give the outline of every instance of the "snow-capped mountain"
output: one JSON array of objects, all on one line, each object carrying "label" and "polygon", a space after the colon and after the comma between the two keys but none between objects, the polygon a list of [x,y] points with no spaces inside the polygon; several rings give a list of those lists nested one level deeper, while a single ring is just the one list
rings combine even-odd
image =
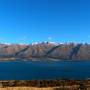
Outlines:
[{"label": "snow-capped mountain", "polygon": [[46,58],[61,59],[66,59],[70,60],[74,59],[78,60],[79,59],[87,60],[88,58],[90,61],[90,44],[80,44],[76,43],[78,44],[70,43],[64,43],[48,42],[34,42],[36,43],[28,44],[0,44],[0,58],[29,58],[27,59],[32,58]]}]

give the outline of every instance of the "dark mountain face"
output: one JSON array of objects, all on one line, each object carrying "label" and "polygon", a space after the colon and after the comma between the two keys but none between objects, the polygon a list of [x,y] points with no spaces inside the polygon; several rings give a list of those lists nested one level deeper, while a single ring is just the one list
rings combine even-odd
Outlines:
[{"label": "dark mountain face", "polygon": [[16,58],[29,58],[27,59],[32,58],[50,58],[57,59],[61,59],[74,60],[72,59],[79,60],[90,60],[90,45],[88,44],[76,44],[72,43],[66,44],[62,44],[48,43],[50,42],[44,43],[44,42],[42,43],[32,44],[28,45],[24,45],[14,44],[8,45],[4,44],[0,44],[0,58],[13,58],[11,57]]}]

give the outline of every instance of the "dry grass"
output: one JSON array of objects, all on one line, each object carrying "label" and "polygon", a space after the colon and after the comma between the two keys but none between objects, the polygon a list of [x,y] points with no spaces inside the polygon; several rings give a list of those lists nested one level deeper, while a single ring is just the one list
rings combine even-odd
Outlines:
[{"label": "dry grass", "polygon": [[52,88],[48,88],[50,87],[46,88],[39,88],[27,87],[8,87],[4,88],[0,88],[0,90],[55,90]]},{"label": "dry grass", "polygon": [[43,80],[37,80],[39,81],[35,80],[31,81],[26,81],[20,80],[22,81],[16,81],[13,80],[9,81],[0,81],[0,88],[1,86],[0,90],[90,90],[90,80],[83,81],[81,82],[82,81],[72,80],[45,80],[47,81]]},{"label": "dry grass", "polygon": [[[75,85],[71,86],[64,86],[64,89],[61,85],[61,87],[45,87],[47,88],[43,87],[45,88],[32,87],[10,87],[0,88],[0,90],[82,90],[82,89],[78,89],[79,86]],[[88,89],[83,89],[84,90],[90,90],[90,87],[86,88]]]},{"label": "dry grass", "polygon": [[35,87],[10,87],[0,88],[0,90],[79,90],[77,88],[79,87],[75,85],[73,86],[68,86],[62,87],[64,86],[58,87],[48,87],[44,88],[46,87],[41,88]]}]

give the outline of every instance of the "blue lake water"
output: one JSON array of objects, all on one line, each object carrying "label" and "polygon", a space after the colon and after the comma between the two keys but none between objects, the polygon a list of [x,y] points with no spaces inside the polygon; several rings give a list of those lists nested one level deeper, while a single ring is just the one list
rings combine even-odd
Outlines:
[{"label": "blue lake water", "polygon": [[47,62],[33,61],[35,62],[27,61],[8,61],[2,62],[1,60],[0,65],[0,80],[31,80],[46,79],[85,79],[90,78],[90,61],[57,61]]}]

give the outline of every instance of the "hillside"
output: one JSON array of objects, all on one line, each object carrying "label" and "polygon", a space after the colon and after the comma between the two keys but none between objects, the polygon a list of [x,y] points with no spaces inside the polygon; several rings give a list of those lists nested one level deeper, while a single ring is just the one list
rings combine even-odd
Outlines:
[{"label": "hillside", "polygon": [[9,58],[13,59],[17,58],[21,59],[26,58],[26,59],[37,58],[50,58],[55,59],[70,60],[90,60],[90,44],[83,44],[79,43],[81,44],[67,43],[62,44],[60,43],[44,42],[40,43],[35,43],[27,45],[23,44],[24,45],[20,44],[9,44],[11,45],[5,44],[0,44],[0,60],[5,60],[3,59],[7,60],[8,58],[11,59]]},{"label": "hillside", "polygon": [[30,80],[32,81],[28,80],[17,80],[19,81],[15,80],[12,80],[0,81],[0,90],[90,90],[90,80],[89,79],[85,80],[70,80],[64,79],[66,80]]}]

